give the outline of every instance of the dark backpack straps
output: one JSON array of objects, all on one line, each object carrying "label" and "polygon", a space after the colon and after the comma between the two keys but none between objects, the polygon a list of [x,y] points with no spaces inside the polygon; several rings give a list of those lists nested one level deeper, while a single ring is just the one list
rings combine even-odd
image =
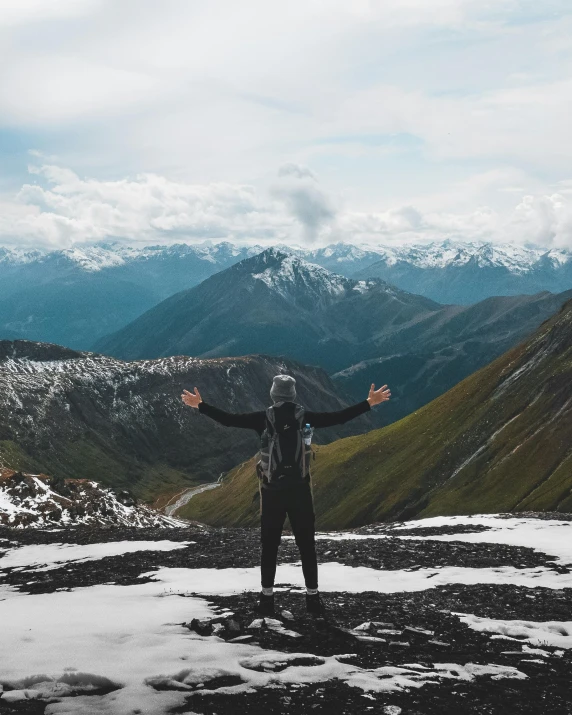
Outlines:
[{"label": "dark backpack straps", "polygon": [[268,461],[268,477],[269,479],[273,469],[273,465],[277,463],[275,452],[275,448],[278,447],[278,438],[276,430],[274,405],[269,407],[266,409],[267,429],[270,425],[269,436]]},{"label": "dark backpack straps", "polygon": [[302,455],[303,474],[304,472],[304,466],[303,443],[303,436],[302,432],[304,425],[303,421],[304,413],[304,408],[300,405],[296,405],[294,416],[297,422],[297,441],[295,457],[297,463]]}]

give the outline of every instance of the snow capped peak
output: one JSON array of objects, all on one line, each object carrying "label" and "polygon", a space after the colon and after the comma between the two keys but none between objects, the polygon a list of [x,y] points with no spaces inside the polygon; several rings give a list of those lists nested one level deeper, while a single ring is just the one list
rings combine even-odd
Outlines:
[{"label": "snow capped peak", "polygon": [[268,263],[275,260],[281,261],[291,255],[288,251],[281,249],[282,248],[272,246],[272,247],[267,248],[257,255],[257,258],[263,263]]},{"label": "snow capped peak", "polygon": [[0,246],[0,263],[9,264],[23,264],[41,260],[46,254],[38,250],[27,250],[19,248],[9,248]]},{"label": "snow capped peak", "polygon": [[80,247],[76,247],[62,250],[61,254],[87,272],[92,272],[124,264],[129,257],[131,257],[133,250],[117,244],[105,244],[96,246]]},{"label": "snow capped peak", "polygon": [[569,262],[572,258],[571,252],[564,249],[551,249],[544,254],[544,255],[555,267],[559,267]]},{"label": "snow capped peak", "polygon": [[302,290],[321,296],[334,296],[341,295],[353,287],[353,281],[327,270],[316,264],[311,263],[295,255],[286,253],[275,248],[270,248],[255,258],[261,259],[255,263],[255,269],[259,272],[253,272],[252,277],[263,282],[269,287],[285,297]]},{"label": "snow capped peak", "polygon": [[323,251],[324,255],[331,256],[336,256],[338,260],[345,259],[349,259],[358,260],[362,258],[366,255],[367,251],[353,244],[341,243],[337,243],[326,247]]},{"label": "snow capped peak", "polygon": [[217,242],[205,241],[201,243],[183,243],[143,245],[139,244],[130,245],[117,241],[106,241],[97,243],[82,245],[46,252],[0,247],[0,264],[17,264],[52,261],[67,261],[86,273],[92,273],[144,261],[194,257],[199,260],[224,266],[241,257],[251,256],[263,250],[262,246],[236,244],[228,241]]},{"label": "snow capped peak", "polygon": [[512,273],[527,273],[540,260],[548,261],[556,270],[572,260],[572,251],[565,249],[548,249],[538,246],[527,246],[517,243],[498,243],[481,240],[470,241],[448,238],[440,241],[411,243],[399,245],[391,244],[357,245],[342,243],[332,244],[324,248],[307,250],[304,256],[334,270],[336,264],[344,265],[346,271],[351,270],[352,263],[358,264],[365,260],[368,266],[381,260],[388,266],[404,263],[423,269],[442,268],[465,265],[471,261],[478,266],[503,267]]}]

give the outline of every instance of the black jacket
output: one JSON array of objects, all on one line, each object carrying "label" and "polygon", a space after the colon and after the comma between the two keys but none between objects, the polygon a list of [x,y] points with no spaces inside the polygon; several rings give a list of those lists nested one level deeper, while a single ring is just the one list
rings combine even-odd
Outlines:
[{"label": "black jacket", "polygon": [[[244,413],[231,413],[227,412],[207,403],[203,400],[199,404],[199,411],[225,426],[252,429],[261,434],[265,428],[266,419],[264,410]],[[304,422],[316,428],[328,427],[344,423],[372,409],[369,403],[366,399],[339,411],[325,412],[304,411]]]}]

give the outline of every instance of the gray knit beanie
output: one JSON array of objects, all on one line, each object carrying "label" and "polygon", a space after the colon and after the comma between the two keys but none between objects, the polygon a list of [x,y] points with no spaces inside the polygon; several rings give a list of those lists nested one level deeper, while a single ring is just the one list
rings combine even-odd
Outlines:
[{"label": "gray knit beanie", "polygon": [[274,402],[295,401],[296,397],[296,380],[289,375],[279,374],[274,377],[270,392],[270,396]]}]

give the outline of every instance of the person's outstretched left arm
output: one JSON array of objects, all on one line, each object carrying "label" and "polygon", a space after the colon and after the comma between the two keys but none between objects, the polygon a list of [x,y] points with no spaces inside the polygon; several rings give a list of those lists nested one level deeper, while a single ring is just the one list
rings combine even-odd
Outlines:
[{"label": "person's outstretched left arm", "polygon": [[326,412],[319,412],[305,411],[305,421],[315,428],[326,427],[342,424],[370,410],[373,406],[389,399],[391,394],[386,384],[376,391],[373,383],[369,392],[368,398],[360,402],[338,411]]},{"label": "person's outstretched left arm", "polygon": [[264,427],[265,415],[264,411],[260,411],[244,413],[231,413],[204,402],[196,386],[193,393],[184,389],[181,398],[185,404],[199,410],[199,411],[225,426],[252,429],[262,433]]}]

